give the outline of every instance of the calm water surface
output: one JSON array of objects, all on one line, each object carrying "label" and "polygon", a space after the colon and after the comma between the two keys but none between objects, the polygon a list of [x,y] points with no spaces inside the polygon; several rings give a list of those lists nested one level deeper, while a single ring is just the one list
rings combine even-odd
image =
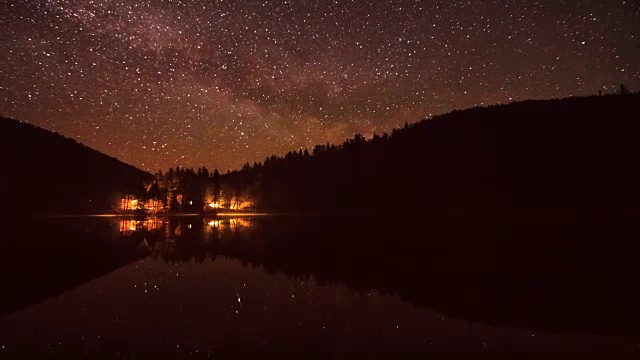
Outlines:
[{"label": "calm water surface", "polygon": [[[487,358],[547,358],[553,354],[566,358],[640,358],[640,336],[632,331],[637,316],[627,310],[602,309],[622,291],[611,284],[611,273],[593,265],[583,269],[583,256],[543,268],[529,268],[540,260],[514,259],[511,249],[484,241],[484,251],[469,245],[469,235],[495,236],[508,230],[441,223],[424,232],[432,236],[413,235],[418,228],[425,229],[425,219],[404,218],[288,217],[218,218],[185,217],[181,218],[136,220],[115,218],[52,219],[37,226],[31,224],[3,243],[3,282],[6,286],[0,320],[0,358],[151,358],[159,355],[189,358],[216,358],[245,357],[251,354],[279,357],[314,354],[323,357],[351,357],[359,355],[395,358],[420,353],[433,354],[435,359],[483,356]],[[587,295],[601,291],[603,283],[613,298]],[[551,282],[545,274],[562,270],[564,274]],[[591,289],[581,282],[584,277],[595,279]],[[500,269],[511,265],[512,274],[506,277]],[[463,243],[473,247],[466,253],[459,249]],[[552,265],[556,255],[545,259]],[[593,256],[584,249],[580,255]]]}]

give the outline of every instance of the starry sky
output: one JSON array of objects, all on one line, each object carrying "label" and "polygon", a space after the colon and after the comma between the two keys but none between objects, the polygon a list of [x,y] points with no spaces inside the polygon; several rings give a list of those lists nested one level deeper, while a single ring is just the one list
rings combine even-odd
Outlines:
[{"label": "starry sky", "polygon": [[368,136],[452,110],[529,99],[539,99],[614,92],[622,82],[634,92],[640,89],[640,2],[628,0],[593,1],[585,0],[435,0],[431,1],[297,0],[267,1],[225,0],[1,0],[0,23],[3,33],[0,50],[0,113],[57,132],[142,169],[154,172],[176,166],[217,168],[223,171],[240,168],[245,162],[263,161],[266,156],[327,143],[340,143],[357,132]]}]

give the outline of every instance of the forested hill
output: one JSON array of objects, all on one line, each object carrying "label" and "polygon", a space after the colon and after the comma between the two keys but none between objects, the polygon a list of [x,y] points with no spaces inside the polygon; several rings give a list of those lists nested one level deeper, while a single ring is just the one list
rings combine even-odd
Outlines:
[{"label": "forested hill", "polygon": [[369,140],[358,135],[339,146],[316,146],[311,155],[306,151],[291,152],[284,157],[271,157],[260,163],[222,176],[221,181],[239,195],[255,200],[258,208],[266,210],[310,211],[330,211],[335,210],[408,212],[417,210],[447,213],[510,213],[521,210],[533,214],[612,213],[613,209],[627,212],[640,206],[640,167],[636,164],[640,156],[640,94],[632,94],[531,101],[457,111],[413,124]]},{"label": "forested hill", "polygon": [[120,198],[123,193],[140,192],[143,181],[148,181],[152,175],[55,133],[12,119],[0,118],[0,190],[4,210],[9,214],[29,216],[35,214],[75,214],[98,213],[112,210],[120,205]]}]

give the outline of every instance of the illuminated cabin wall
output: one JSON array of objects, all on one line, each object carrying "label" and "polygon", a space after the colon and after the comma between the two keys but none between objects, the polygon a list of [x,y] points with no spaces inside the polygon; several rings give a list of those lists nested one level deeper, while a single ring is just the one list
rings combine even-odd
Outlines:
[{"label": "illuminated cabin wall", "polygon": [[[129,195],[121,199],[121,203],[120,210],[125,211],[132,211],[138,209],[147,209],[153,212],[163,210],[165,207],[162,200],[153,199],[146,201],[141,200]],[[214,202],[207,202],[209,209],[220,209],[243,210],[251,209],[254,205],[254,201],[241,200],[234,197],[227,200],[222,199]],[[176,199],[180,205],[182,205],[183,195],[177,195]]]},{"label": "illuminated cabin wall", "polygon": [[126,197],[121,199],[121,204],[120,209],[124,211],[140,209],[147,209],[152,211],[156,211],[160,210],[164,208],[163,202],[161,200],[153,199],[146,201],[139,200],[131,196]]},{"label": "illuminated cabin wall", "polygon": [[138,208],[138,200],[132,197],[127,196],[127,197],[121,199],[121,210],[125,211],[128,210],[134,210]]},{"label": "illuminated cabin wall", "polygon": [[253,202],[249,201],[232,201],[230,205],[230,209],[235,210],[245,210],[250,208],[253,206]]},{"label": "illuminated cabin wall", "polygon": [[242,210],[251,209],[255,204],[251,201],[239,201],[234,198],[230,199],[232,200],[228,201],[221,200],[214,202],[209,202],[208,205],[210,208],[217,209],[221,209]]},{"label": "illuminated cabin wall", "polygon": [[161,200],[151,199],[145,203],[143,207],[148,209],[152,211],[156,211],[160,210],[164,208],[163,202]]}]

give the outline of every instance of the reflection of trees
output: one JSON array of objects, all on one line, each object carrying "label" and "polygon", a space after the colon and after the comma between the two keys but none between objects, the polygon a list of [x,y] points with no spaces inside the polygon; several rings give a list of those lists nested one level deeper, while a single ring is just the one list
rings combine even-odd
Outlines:
[{"label": "reflection of trees", "polygon": [[[320,284],[345,283],[357,289],[367,290],[380,287],[370,282],[370,272],[361,267],[362,263],[352,263],[345,270],[346,257],[335,254],[340,253],[347,255],[360,248],[351,247],[339,242],[337,238],[329,236],[323,231],[316,232],[314,237],[307,232],[316,228],[307,228],[301,223],[291,225],[289,221],[282,223],[268,219],[242,218],[171,218],[162,224],[163,228],[152,231],[145,228],[140,228],[151,248],[151,257],[169,262],[181,262],[194,261],[200,263],[209,258],[214,259],[219,254],[238,259],[244,266],[261,267],[268,273],[283,273],[292,278],[306,280],[313,279]],[[322,226],[330,227],[331,223],[323,222]],[[346,273],[349,279],[356,281],[344,281]]]},{"label": "reflection of trees", "polygon": [[[249,230],[252,225],[251,219],[231,218],[218,218],[212,219],[196,217],[189,218],[170,218],[151,230],[147,227],[139,227],[139,231],[145,234],[151,250],[151,257],[155,259],[161,259],[167,262],[181,262],[194,261],[200,263],[208,258],[215,259],[219,251],[221,244],[230,244],[242,237],[241,233]],[[125,228],[131,223],[125,221]]]},{"label": "reflection of trees", "polygon": [[250,243],[246,240],[253,229],[256,220],[249,218],[231,218],[171,217],[165,218],[139,220],[135,219],[119,219],[119,225],[120,233],[128,237],[137,237],[148,246],[151,252],[151,257],[155,259],[161,259],[167,262],[182,262],[191,261],[202,262],[209,258],[214,259],[219,254],[221,249],[234,249],[239,245],[244,244],[241,248]]},{"label": "reflection of trees", "polygon": [[119,232],[124,233],[143,230],[152,231],[162,229],[165,221],[161,218],[151,217],[153,218],[147,218],[142,220],[133,218],[122,218],[119,220],[120,228]]},{"label": "reflection of trees", "polygon": [[[533,229],[526,227],[509,229],[509,237],[501,227],[481,222],[460,224],[440,219],[426,220],[422,218],[384,219],[332,218],[325,217],[291,218],[265,217],[245,220],[188,218],[170,220],[165,226],[173,230],[161,232],[162,238],[150,244],[153,257],[169,262],[193,261],[198,262],[221,255],[237,259],[245,266],[260,267],[270,274],[282,273],[293,279],[308,281],[312,280],[321,285],[343,284],[363,293],[373,290],[397,295],[410,302],[471,320],[503,325],[512,325],[556,330],[560,328],[578,329],[596,332],[621,331],[640,318],[638,311],[629,305],[639,298],[628,293],[623,297],[617,296],[625,289],[611,286],[611,277],[620,273],[601,273],[596,277],[584,275],[593,272],[591,257],[601,256],[597,246],[581,241],[579,250],[582,256],[576,257],[577,245],[566,238],[574,230],[556,225]],[[615,320],[623,323],[614,329]],[[605,314],[602,309],[616,309]],[[583,313],[591,313],[586,320]],[[589,234],[586,229],[580,234]]]}]

